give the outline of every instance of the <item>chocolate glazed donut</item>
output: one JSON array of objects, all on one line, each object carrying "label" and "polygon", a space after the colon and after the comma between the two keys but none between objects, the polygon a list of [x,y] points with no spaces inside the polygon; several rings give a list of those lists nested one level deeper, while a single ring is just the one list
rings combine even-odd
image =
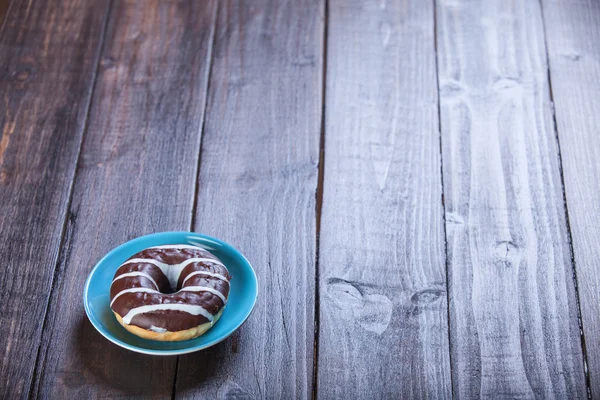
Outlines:
[{"label": "chocolate glazed donut", "polygon": [[191,245],[167,245],[148,248],[132,256],[117,269],[110,290],[110,306],[118,321],[129,331],[143,338],[164,341],[180,341],[197,337],[209,330],[220,317],[228,299],[230,276],[227,269],[218,258],[206,250]]}]

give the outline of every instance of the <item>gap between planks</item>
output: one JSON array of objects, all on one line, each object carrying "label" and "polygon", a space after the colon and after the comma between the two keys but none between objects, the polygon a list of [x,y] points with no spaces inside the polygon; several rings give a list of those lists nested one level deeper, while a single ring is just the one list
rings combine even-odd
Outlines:
[{"label": "gap between planks", "polygon": [[318,398],[318,369],[319,347],[320,313],[320,281],[319,266],[321,215],[322,211],[324,182],[325,162],[326,92],[327,74],[328,26],[329,4],[328,0],[324,0],[323,9],[323,40],[322,44],[323,48],[322,62],[321,91],[321,124],[319,144],[319,155],[318,174],[316,196],[316,219],[315,232],[316,236],[315,251],[315,284],[314,319],[314,343],[313,366],[312,399],[315,400]]},{"label": "gap between planks", "polygon": [[437,89],[437,106],[439,145],[440,169],[441,199],[440,199],[442,210],[443,236],[444,248],[444,262],[446,277],[447,322],[448,348],[450,367],[450,380],[451,394],[454,399],[455,395],[454,386],[454,378],[452,354],[451,325],[450,304],[451,304],[450,291],[450,286],[451,282],[449,278],[448,247],[446,217],[446,211],[444,197],[444,179],[443,156],[442,126],[440,92],[439,73],[438,48],[438,23],[437,16],[438,0],[432,0],[433,4],[433,33],[435,60],[436,83]]}]

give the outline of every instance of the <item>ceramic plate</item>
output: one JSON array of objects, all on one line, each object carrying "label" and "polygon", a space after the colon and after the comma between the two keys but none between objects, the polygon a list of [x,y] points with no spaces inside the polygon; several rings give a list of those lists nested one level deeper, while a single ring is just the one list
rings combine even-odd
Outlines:
[{"label": "ceramic plate", "polygon": [[[91,272],[85,284],[83,296],[85,311],[94,327],[105,337],[112,342],[122,347],[136,352],[155,355],[173,355],[189,353],[207,348],[224,340],[240,327],[250,314],[256,302],[258,288],[256,275],[251,265],[237,249],[222,241],[208,236],[189,232],[163,232],[140,237],[125,243],[114,249],[98,262]],[[119,324],[109,306],[109,289],[117,268],[132,255],[148,247],[169,244],[193,244],[208,250],[219,258],[228,269],[232,278],[228,303],[221,317],[210,330],[198,338],[179,342],[162,342],[143,339],[130,333]]]}]

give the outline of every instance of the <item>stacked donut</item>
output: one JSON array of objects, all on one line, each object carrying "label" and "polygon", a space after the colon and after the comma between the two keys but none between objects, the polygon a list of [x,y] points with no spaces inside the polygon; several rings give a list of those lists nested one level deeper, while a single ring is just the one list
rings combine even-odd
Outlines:
[{"label": "stacked donut", "polygon": [[110,306],[118,321],[129,331],[143,338],[164,341],[180,341],[197,337],[205,333],[221,316],[229,295],[231,277],[227,269],[219,259],[208,251],[195,246],[185,245],[168,245],[148,248],[132,256],[117,269],[110,290]]}]

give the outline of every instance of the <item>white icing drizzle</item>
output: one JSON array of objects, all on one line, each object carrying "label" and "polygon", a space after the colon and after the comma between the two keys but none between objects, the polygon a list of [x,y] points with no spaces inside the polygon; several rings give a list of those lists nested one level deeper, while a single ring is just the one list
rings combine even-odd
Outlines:
[{"label": "white icing drizzle", "polygon": [[218,296],[223,302],[225,304],[226,304],[227,300],[223,294],[219,291],[215,289],[210,287],[198,286],[191,286],[187,287],[183,287],[180,291],[204,292],[209,292],[213,294]]},{"label": "white icing drizzle", "polygon": [[163,273],[168,279],[171,286],[174,290],[177,286],[177,284],[180,275],[183,269],[190,264],[198,262],[207,262],[216,264],[224,266],[220,261],[210,258],[191,258],[184,261],[178,264],[166,264],[156,260],[152,259],[135,258],[127,261],[121,265],[125,265],[135,263],[142,263],[151,264],[156,266],[161,269]]},{"label": "white icing drizzle", "polygon": [[153,294],[160,293],[159,291],[153,289],[141,287],[137,287],[133,288],[125,289],[119,292],[112,300],[110,304],[110,308],[116,300],[118,298],[122,295],[128,293],[155,293]]},{"label": "white icing drizzle", "polygon": [[184,285],[186,281],[190,279],[192,277],[198,275],[206,275],[218,278],[219,279],[224,281],[229,284],[229,280],[224,276],[220,274],[207,271],[194,271],[187,276],[182,283],[182,287]]},{"label": "white icing drizzle", "polygon": [[152,332],[163,333],[167,331],[167,329],[165,328],[158,327],[151,325],[153,326],[150,326],[149,330],[154,331]]},{"label": "white icing drizzle", "polygon": [[113,282],[111,284],[120,279],[126,278],[129,277],[142,276],[149,279],[155,286],[158,291],[159,287],[152,277],[144,272],[135,271],[133,272],[125,273],[118,276],[114,278]]},{"label": "white icing drizzle", "polygon": [[182,311],[188,313],[192,315],[201,315],[205,317],[212,322],[215,317],[204,308],[198,305],[182,304],[157,304],[155,305],[146,305],[134,308],[129,311],[122,319],[124,323],[129,325],[134,317],[139,314],[149,313],[150,312],[162,310],[167,310]]}]

